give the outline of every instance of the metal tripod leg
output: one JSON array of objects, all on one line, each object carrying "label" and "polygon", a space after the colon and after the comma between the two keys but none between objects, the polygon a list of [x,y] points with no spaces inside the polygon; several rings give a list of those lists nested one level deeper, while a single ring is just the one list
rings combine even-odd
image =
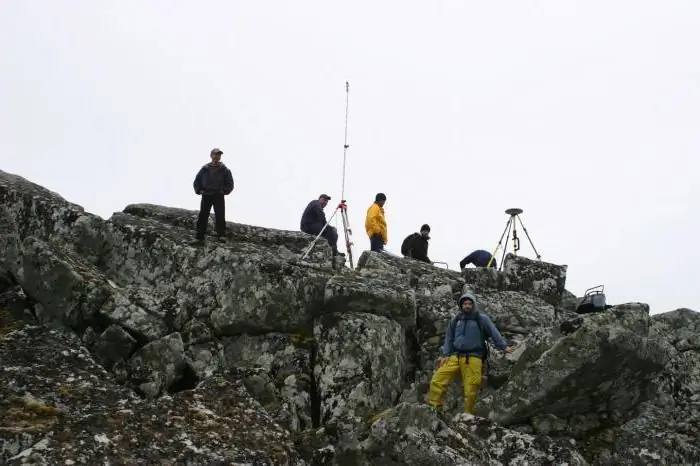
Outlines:
[{"label": "metal tripod leg", "polygon": [[346,247],[351,269],[354,269],[354,267],[351,247],[353,244],[351,240],[351,235],[352,233],[350,227],[349,220],[347,216],[347,212],[344,208],[340,215],[342,219],[345,237]]},{"label": "metal tripod leg", "polygon": [[324,226],[304,252],[301,259],[305,259],[313,248],[318,240],[322,235],[326,229],[328,227],[340,208],[340,206],[335,209],[335,210]]},{"label": "metal tripod leg", "polygon": [[[507,222],[506,226],[499,240],[497,245],[492,254],[486,266],[488,268],[491,264],[494,258],[496,253],[501,246],[503,241],[504,237],[507,237],[506,234],[508,232],[511,225],[512,219],[512,215]],[[499,266],[499,271],[502,264],[502,260],[501,262],[501,266]]]},{"label": "metal tripod leg", "polygon": [[525,233],[527,238],[535,253],[538,260],[541,260],[541,256],[536,249],[532,241],[529,236],[528,232],[523,223],[520,217],[518,215],[518,220],[520,223],[522,228]]},{"label": "metal tripod leg", "polygon": [[[503,269],[504,261],[507,254],[507,248],[503,246],[503,250],[500,262],[498,265],[498,269],[499,271]],[[511,216],[508,222],[514,234],[515,234],[515,221],[513,217],[514,216]],[[507,240],[510,231],[506,234],[505,239]]]}]

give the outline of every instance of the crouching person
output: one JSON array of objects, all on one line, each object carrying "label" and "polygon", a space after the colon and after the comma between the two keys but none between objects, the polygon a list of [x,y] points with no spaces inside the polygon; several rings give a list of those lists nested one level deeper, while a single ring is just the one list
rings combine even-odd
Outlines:
[{"label": "crouching person", "polygon": [[321,234],[327,241],[331,247],[333,256],[345,256],[345,254],[338,251],[337,247],[338,235],[336,228],[329,225],[326,226],[327,222],[325,215],[324,210],[331,198],[328,194],[321,194],[318,199],[310,201],[303,212],[300,223],[300,228],[302,232],[313,235]]},{"label": "crouching person", "polygon": [[488,316],[479,312],[477,306],[476,299],[472,293],[463,293],[459,300],[459,312],[451,321],[446,332],[442,352],[442,357],[438,359],[438,367],[432,378],[427,402],[436,409],[441,410],[445,392],[456,374],[460,372],[464,393],[464,412],[472,413],[482,381],[482,368],[485,360],[488,356],[488,348],[486,342],[488,338],[492,339],[496,347],[509,353],[513,351],[512,347],[507,344]]}]

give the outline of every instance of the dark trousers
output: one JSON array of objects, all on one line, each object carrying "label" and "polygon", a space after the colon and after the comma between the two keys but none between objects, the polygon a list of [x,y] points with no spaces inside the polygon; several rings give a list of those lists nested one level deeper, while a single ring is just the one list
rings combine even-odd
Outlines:
[{"label": "dark trousers", "polygon": [[374,235],[370,237],[370,241],[371,251],[382,252],[383,252],[384,248],[384,243],[382,238],[381,235]]},{"label": "dark trousers", "polygon": [[[331,247],[333,255],[337,255],[338,251],[337,247],[338,235],[336,228],[328,225],[321,236],[325,238]],[[309,228],[302,230],[306,233],[314,235],[318,235],[322,228]]]},{"label": "dark trousers", "polygon": [[204,194],[201,198],[200,212],[198,218],[196,228],[197,232],[195,237],[199,240],[203,240],[206,233],[209,217],[212,208],[213,206],[215,217],[215,228],[217,235],[222,237],[225,236],[226,225],[225,222],[225,202],[223,194],[214,194],[212,195]]}]

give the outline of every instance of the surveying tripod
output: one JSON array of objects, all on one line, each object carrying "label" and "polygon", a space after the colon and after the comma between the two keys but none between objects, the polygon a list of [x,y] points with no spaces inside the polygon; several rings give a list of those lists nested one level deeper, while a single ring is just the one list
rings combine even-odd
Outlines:
[{"label": "surveying tripod", "polygon": [[353,245],[351,237],[352,233],[347,214],[347,205],[345,200],[341,200],[333,213],[326,223],[302,255],[302,259],[305,259],[331,222],[337,213],[340,211],[343,224],[344,234],[347,252],[350,263],[350,268],[354,269],[351,246]]},{"label": "surveying tripod", "polygon": [[[501,246],[504,238],[508,236],[507,234],[512,226],[513,252],[515,256],[520,249],[520,240],[517,235],[517,231],[515,219],[519,221],[522,228],[526,235],[528,240],[534,251],[538,260],[541,260],[541,256],[537,251],[519,215],[524,211],[518,208],[505,209],[506,214],[510,215],[505,228],[497,245],[492,254],[486,267],[490,267],[496,253]],[[498,270],[502,270],[504,259],[508,250],[504,248]]]}]

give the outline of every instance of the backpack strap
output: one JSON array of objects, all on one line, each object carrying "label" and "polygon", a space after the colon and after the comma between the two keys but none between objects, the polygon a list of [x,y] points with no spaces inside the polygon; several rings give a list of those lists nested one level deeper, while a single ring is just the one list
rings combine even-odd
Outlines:
[{"label": "backpack strap", "polygon": [[487,360],[488,358],[489,351],[489,347],[487,343],[487,336],[484,328],[483,327],[481,319],[481,316],[478,312],[476,316],[476,320],[479,330],[480,330],[482,345],[484,349],[484,355],[483,360]]}]

